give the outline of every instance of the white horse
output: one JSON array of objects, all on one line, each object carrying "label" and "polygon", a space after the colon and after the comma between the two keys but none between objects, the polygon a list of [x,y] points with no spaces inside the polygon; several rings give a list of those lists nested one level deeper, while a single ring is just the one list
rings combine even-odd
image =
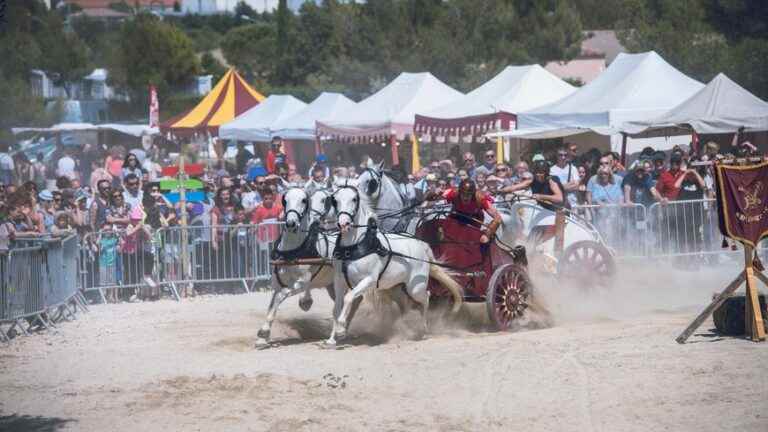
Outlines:
[{"label": "white horse", "polygon": [[[408,297],[416,303],[422,315],[422,324],[419,330],[421,336],[427,332],[427,313],[429,302],[428,281],[433,278],[452,293],[454,300],[454,311],[458,311],[463,300],[461,287],[449,274],[436,264],[432,251],[427,243],[407,236],[382,233],[375,227],[376,217],[365,194],[361,194],[356,187],[346,186],[338,189],[334,194],[332,203],[337,216],[340,232],[334,256],[336,299],[336,312],[332,333],[327,342],[327,346],[335,346],[336,338],[343,339],[346,335],[347,320],[352,302],[370,290],[388,290],[404,287]],[[343,292],[346,282],[352,287],[351,291]]]},{"label": "white horse", "polygon": [[[273,253],[274,258],[289,261],[304,258],[331,258],[337,236],[323,233],[316,218],[311,217],[310,195],[301,188],[290,188],[283,194],[283,203],[285,211],[285,228]],[[313,301],[310,293],[312,289],[327,289],[333,299],[331,285],[334,281],[333,267],[328,264],[319,264],[315,265],[300,265],[276,266],[271,281],[273,293],[265,322],[257,334],[257,347],[264,347],[269,345],[272,324],[276,316],[279,306],[288,298],[303,293],[299,301],[300,307],[306,311],[310,309]]]},{"label": "white horse", "polygon": [[408,204],[401,193],[397,183],[383,170],[383,161],[377,165],[370,163],[368,167],[361,173],[357,180],[358,190],[366,196],[371,206],[377,215],[379,220],[379,227],[382,231],[389,232],[405,231],[412,233],[414,231],[408,231],[408,227],[401,223],[402,215],[398,215],[389,217],[384,216],[396,214],[399,211],[407,207]]}]

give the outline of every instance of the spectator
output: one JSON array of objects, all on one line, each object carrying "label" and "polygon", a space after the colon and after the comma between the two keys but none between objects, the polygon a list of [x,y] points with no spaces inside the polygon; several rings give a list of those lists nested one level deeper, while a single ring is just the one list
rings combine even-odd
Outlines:
[{"label": "spectator", "polygon": [[303,186],[307,190],[315,190],[324,188],[326,185],[326,178],[325,174],[326,170],[324,166],[314,165],[310,173],[311,179]]},{"label": "spectator", "polygon": [[33,180],[39,189],[44,189],[46,185],[45,181],[47,176],[46,173],[47,168],[44,162],[44,156],[42,152],[37,153],[36,158],[32,165],[33,176]]},{"label": "spectator", "polygon": [[311,178],[316,167],[320,167],[323,171],[323,176],[326,178],[330,177],[330,168],[328,167],[326,155],[322,154],[318,154],[315,158],[315,162],[313,164],[310,168],[309,175]]},{"label": "spectator", "polygon": [[10,154],[8,145],[4,143],[0,143],[0,183],[5,185],[9,185],[14,183],[14,178],[15,164],[13,159]]},{"label": "spectator", "polygon": [[143,191],[141,187],[139,178],[134,173],[130,173],[124,178],[125,190],[123,193],[124,202],[128,204],[133,209],[141,206],[143,199]]},{"label": "spectator", "polygon": [[119,181],[122,177],[122,169],[124,161],[123,151],[124,149],[120,146],[115,146],[110,150],[110,154],[105,160],[105,164],[104,169],[110,174],[113,179],[113,184]]},{"label": "spectator", "polygon": [[51,229],[55,223],[55,212],[53,198],[53,194],[48,190],[44,190],[39,193],[39,202],[40,204],[38,212],[42,220],[44,229],[40,232],[51,232]]},{"label": "spectator", "polygon": [[89,219],[93,231],[97,231],[107,223],[107,213],[110,206],[112,185],[106,180],[101,180],[97,182],[97,194],[94,198],[89,209]]},{"label": "spectator", "polygon": [[104,166],[105,162],[103,157],[96,157],[92,163],[92,170],[89,182],[90,187],[94,190],[98,189],[97,185],[101,180],[108,181],[111,186],[113,181],[113,177],[109,172]]},{"label": "spectator", "polygon": [[124,181],[128,175],[134,174],[138,179],[142,178],[143,174],[139,160],[137,156],[132,153],[128,153],[125,158],[121,170],[121,174],[120,179]]},{"label": "spectator", "polygon": [[74,228],[71,217],[69,213],[65,211],[61,211],[56,213],[54,218],[55,222],[51,229],[51,233],[55,235],[65,235],[74,232]]},{"label": "spectator", "polygon": [[235,158],[236,165],[236,169],[238,174],[245,174],[247,165],[254,157],[253,153],[245,148],[245,143],[241,141],[237,141],[237,152]]},{"label": "spectator", "polygon": [[20,184],[30,181],[34,181],[34,173],[32,167],[32,165],[24,153],[21,152],[16,154],[14,158],[15,170],[15,181]]},{"label": "spectator", "polygon": [[469,178],[474,179],[475,174],[476,166],[475,156],[470,152],[465,152],[463,158],[463,165],[462,167],[468,177]]},{"label": "spectator", "polygon": [[161,177],[162,173],[162,166],[155,161],[155,156],[149,153],[142,163],[141,167],[143,172],[146,176],[146,180],[149,182],[155,182]]},{"label": "spectator", "polygon": [[660,197],[660,201],[663,203],[677,199],[682,181],[683,176],[687,173],[681,169],[682,163],[682,156],[678,153],[674,153],[670,158],[670,166],[669,170],[663,171],[660,175],[655,188]]},{"label": "spectator", "polygon": [[67,147],[64,151],[64,156],[58,160],[56,174],[60,177],[64,177],[72,179],[77,177],[77,164],[73,156],[74,152],[71,147]]},{"label": "spectator", "polygon": [[273,137],[271,142],[270,149],[267,154],[266,162],[266,166],[268,173],[273,174],[277,174],[277,164],[286,162],[286,157],[282,150],[283,141],[280,136]]},{"label": "spectator", "polygon": [[119,189],[112,189],[110,193],[110,204],[106,214],[106,219],[107,223],[113,225],[119,229],[123,229],[127,227],[130,221],[129,219],[130,207],[124,200],[123,192]]},{"label": "spectator", "polygon": [[503,183],[501,179],[494,175],[492,175],[487,178],[485,183],[486,185],[485,192],[494,197],[500,194],[500,189]]},{"label": "spectator", "polygon": [[621,204],[624,200],[624,195],[620,183],[617,182],[611,169],[606,167],[598,169],[596,181],[592,183],[591,187],[586,192],[586,200],[589,205],[602,205]]},{"label": "spectator", "polygon": [[576,193],[578,190],[580,179],[577,169],[569,161],[570,154],[568,147],[563,147],[557,151],[557,163],[550,168],[549,175],[554,176],[558,178],[566,194],[565,198],[571,206],[578,204],[578,198]]},{"label": "spectator", "polygon": [[652,158],[653,166],[653,170],[651,175],[652,181],[658,181],[660,176],[665,170],[665,166],[666,154],[662,151],[658,151],[654,153]]},{"label": "spectator", "polygon": [[656,190],[653,186],[653,181],[649,172],[651,169],[650,162],[646,162],[636,165],[633,171],[625,177],[621,183],[624,194],[624,202],[628,204],[640,204],[647,207],[654,203],[654,199],[660,199]]},{"label": "spectator", "polygon": [[587,196],[587,185],[589,177],[588,176],[586,167],[582,165],[578,166],[579,178],[580,176],[579,184],[577,192],[578,204],[582,205],[588,203]]},{"label": "spectator", "polygon": [[252,214],[251,223],[258,225],[258,229],[257,233],[259,244],[265,244],[270,243],[276,240],[279,234],[279,227],[276,223],[278,220],[283,219],[283,211],[282,204],[276,200],[276,195],[271,191],[267,190],[262,193],[263,201]]},{"label": "spectator", "polygon": [[483,173],[486,177],[495,173],[496,165],[496,156],[494,150],[489,150],[484,153],[484,159],[483,164],[476,168],[475,174]]},{"label": "spectator", "polygon": [[[509,184],[518,184],[527,182],[529,185],[533,178],[533,174],[529,170],[528,164],[524,161],[519,161],[515,166],[515,171],[509,179]],[[509,176],[510,173],[508,168],[504,165],[504,169],[500,172],[506,176]],[[498,176],[498,169],[497,174]]]},{"label": "spectator", "polygon": [[242,194],[241,203],[242,207],[250,214],[262,200],[259,190],[263,189],[265,186],[265,180],[263,176],[258,176],[250,183],[250,187]]},{"label": "spectator", "polygon": [[[216,192],[215,205],[211,212],[211,223],[213,226],[226,225],[231,225],[234,219],[234,210],[236,204],[232,198],[230,189],[226,188],[221,188]],[[217,242],[218,238],[217,234],[224,231],[223,229],[214,229],[212,239],[214,248],[218,248]]]}]

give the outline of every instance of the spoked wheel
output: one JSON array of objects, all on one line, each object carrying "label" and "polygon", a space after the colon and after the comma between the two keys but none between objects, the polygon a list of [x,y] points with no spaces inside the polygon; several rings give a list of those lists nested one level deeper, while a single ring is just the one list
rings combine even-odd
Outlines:
[{"label": "spoked wheel", "polygon": [[486,306],[489,317],[498,331],[507,331],[511,326],[513,321],[521,317],[527,308],[532,292],[532,285],[524,267],[516,264],[505,264],[494,271],[487,288],[486,297]]},{"label": "spoked wheel", "polygon": [[563,252],[557,264],[557,276],[563,280],[574,281],[580,288],[590,288],[596,286],[608,286],[616,271],[614,258],[606,247],[597,242],[585,240],[577,242],[567,247]]}]

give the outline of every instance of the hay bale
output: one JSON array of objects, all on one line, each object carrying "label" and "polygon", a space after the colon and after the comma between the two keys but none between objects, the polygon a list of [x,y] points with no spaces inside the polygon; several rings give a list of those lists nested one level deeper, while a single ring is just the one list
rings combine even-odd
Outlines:
[{"label": "hay bale", "polygon": [[[725,335],[734,336],[745,335],[745,306],[746,300],[744,295],[730,297],[713,312],[713,320],[716,328],[719,333]],[[766,308],[766,300],[764,295],[759,295],[759,301],[764,320],[768,316],[768,312]]]}]

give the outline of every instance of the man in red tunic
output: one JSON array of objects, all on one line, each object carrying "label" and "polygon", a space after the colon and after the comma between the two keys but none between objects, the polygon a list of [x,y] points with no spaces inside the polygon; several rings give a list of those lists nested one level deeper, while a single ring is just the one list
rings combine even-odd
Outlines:
[{"label": "man in red tunic", "polygon": [[470,179],[464,179],[457,188],[450,188],[442,193],[442,198],[452,205],[453,211],[452,217],[464,223],[477,227],[481,227],[484,219],[484,211],[493,219],[487,226],[482,228],[483,233],[480,238],[480,243],[488,243],[490,239],[493,239],[496,231],[502,220],[500,215],[494,206],[492,197],[480,191],[477,191],[475,183]]}]

